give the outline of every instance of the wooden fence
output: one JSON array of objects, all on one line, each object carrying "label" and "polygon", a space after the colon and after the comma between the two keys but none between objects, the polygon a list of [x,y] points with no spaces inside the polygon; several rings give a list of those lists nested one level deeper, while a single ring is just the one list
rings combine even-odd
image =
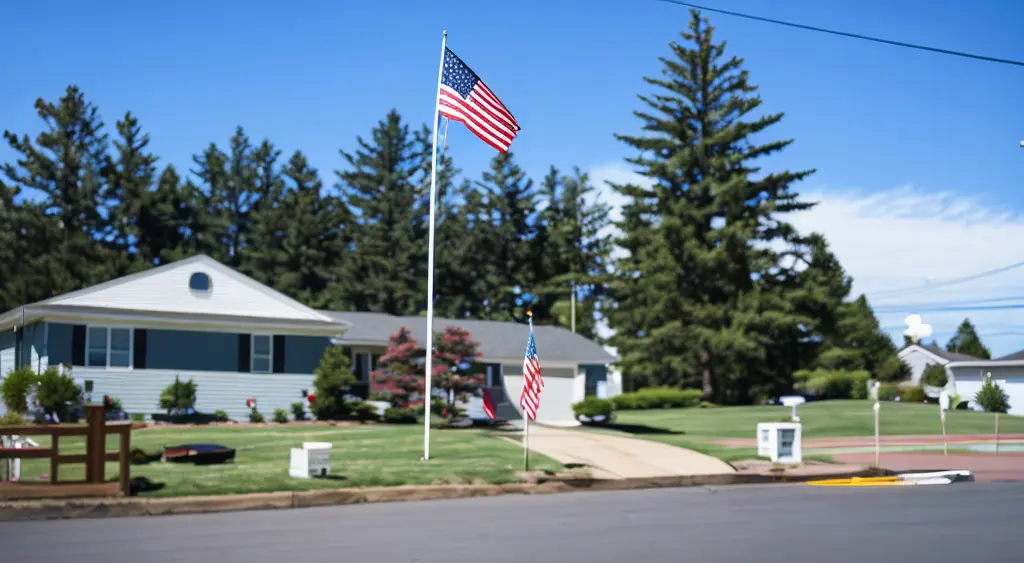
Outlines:
[{"label": "wooden fence", "polygon": [[[0,448],[0,460],[13,459],[49,459],[49,482],[0,482],[0,499],[5,500],[31,498],[61,498],[95,496],[128,496],[130,491],[130,439],[132,427],[131,422],[119,422],[107,423],[103,406],[90,404],[86,409],[86,424],[37,424],[13,426],[0,426],[0,434],[24,436],[50,436],[50,447]],[[86,452],[82,454],[63,454],[59,452],[61,437],[86,436]],[[85,481],[70,481],[60,479],[60,465],[85,463]],[[117,482],[106,482],[105,477],[105,465],[107,461],[119,461],[119,478]],[[106,437],[112,434],[120,436],[118,452],[106,453]]]}]

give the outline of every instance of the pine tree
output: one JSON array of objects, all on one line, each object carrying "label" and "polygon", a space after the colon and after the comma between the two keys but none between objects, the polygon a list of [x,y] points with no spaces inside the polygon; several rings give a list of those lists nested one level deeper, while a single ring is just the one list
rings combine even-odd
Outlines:
[{"label": "pine tree", "polygon": [[552,166],[541,187],[541,211],[535,238],[533,254],[540,259],[536,275],[539,298],[534,311],[542,323],[550,317],[550,322],[566,327],[572,326],[572,291],[576,293],[576,322],[577,332],[589,338],[595,338],[596,323],[595,314],[605,298],[607,275],[612,242],[608,232],[610,207],[599,200],[588,176],[576,168],[571,176],[563,176]]},{"label": "pine tree", "polygon": [[133,269],[152,267],[152,252],[138,247],[143,235],[139,222],[147,206],[153,203],[149,193],[155,185],[157,157],[148,151],[149,135],[144,133],[135,116],[129,112],[116,124],[118,136],[114,141],[115,157],[103,198],[109,203],[108,219],[109,223],[105,238],[115,251],[132,257],[136,264]]},{"label": "pine tree", "polygon": [[978,358],[985,359],[991,359],[991,354],[988,348],[984,346],[974,326],[969,319],[965,318],[958,327],[955,334],[946,345],[947,351],[957,353],[964,354]]},{"label": "pine tree", "polygon": [[34,140],[5,130],[3,137],[16,154],[15,162],[0,165],[0,175],[8,180],[8,189],[14,188],[26,195],[42,196],[38,203],[21,205],[26,211],[23,235],[32,241],[31,252],[23,256],[25,277],[31,278],[31,286],[22,294],[30,302],[105,281],[124,273],[127,263],[122,256],[108,248],[95,234],[109,232],[103,196],[113,168],[107,153],[109,142],[96,106],[86,100],[81,90],[70,85],[57,103],[38,99],[35,105],[37,115],[44,121],[44,129]]},{"label": "pine tree", "polygon": [[322,185],[317,170],[311,166],[303,153],[296,151],[281,173],[285,180],[282,195],[272,186],[258,210],[253,213],[249,243],[243,251],[245,263],[256,279],[312,307],[327,307],[327,290],[332,270],[345,259],[342,230],[347,221],[346,210],[334,196],[321,196]]},{"label": "pine tree", "polygon": [[332,301],[360,311],[372,311],[398,315],[415,315],[426,308],[426,237],[422,236],[427,210],[423,207],[424,199],[417,176],[423,169],[417,158],[418,152],[413,138],[397,111],[393,110],[372,130],[370,142],[358,137],[358,149],[353,153],[340,152],[348,165],[347,170],[337,172],[342,199],[355,216],[349,227],[353,252],[336,273],[338,296]]},{"label": "pine tree", "polygon": [[663,58],[663,78],[645,80],[661,90],[654,96],[640,98],[650,109],[636,113],[643,123],[644,136],[618,136],[641,154],[628,161],[650,180],[647,185],[613,186],[631,200],[624,211],[623,245],[632,255],[620,263],[617,296],[630,291],[637,293],[618,305],[609,316],[626,375],[666,384],[701,387],[706,397],[720,402],[743,402],[780,391],[790,382],[792,345],[803,337],[802,318],[786,294],[798,272],[776,247],[805,244],[783,219],[786,213],[810,208],[811,204],[800,202],[790,186],[812,172],[779,172],[759,176],[754,160],[783,150],[791,141],[777,141],[755,144],[783,115],[750,116],[761,104],[739,58],[724,58],[724,44],[713,42],[713,28],[694,11],[688,31],[682,35],[688,45],[672,44],[674,59]]},{"label": "pine tree", "polygon": [[496,155],[476,185],[483,195],[485,211],[491,225],[483,226],[487,237],[480,258],[489,262],[485,270],[487,274],[486,314],[488,318],[503,320],[519,319],[525,321],[525,311],[533,304],[537,283],[538,259],[531,250],[535,232],[533,224],[537,206],[537,197],[532,181],[513,159],[512,152]]}]

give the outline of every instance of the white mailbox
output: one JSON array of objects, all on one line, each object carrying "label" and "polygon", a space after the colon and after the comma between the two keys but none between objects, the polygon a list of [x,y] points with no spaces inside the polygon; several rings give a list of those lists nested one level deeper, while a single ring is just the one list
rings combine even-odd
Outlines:
[{"label": "white mailbox", "polygon": [[802,464],[801,423],[758,423],[757,428],[757,442],[758,456],[770,458],[772,462],[788,464]]},{"label": "white mailbox", "polygon": [[333,444],[326,442],[304,442],[302,448],[291,448],[290,453],[290,459],[289,476],[297,478],[326,477],[330,472],[330,462],[329,455]]}]

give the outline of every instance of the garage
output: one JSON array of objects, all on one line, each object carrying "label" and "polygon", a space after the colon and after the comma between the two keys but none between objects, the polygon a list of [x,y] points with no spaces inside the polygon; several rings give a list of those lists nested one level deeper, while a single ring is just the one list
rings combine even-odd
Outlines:
[{"label": "garage", "polygon": [[1024,361],[1016,360],[995,360],[993,361],[953,362],[947,365],[947,370],[952,374],[955,384],[957,394],[964,400],[972,401],[981,388],[985,378],[989,377],[1007,393],[1009,400],[1009,414],[1013,415],[1024,416]]}]

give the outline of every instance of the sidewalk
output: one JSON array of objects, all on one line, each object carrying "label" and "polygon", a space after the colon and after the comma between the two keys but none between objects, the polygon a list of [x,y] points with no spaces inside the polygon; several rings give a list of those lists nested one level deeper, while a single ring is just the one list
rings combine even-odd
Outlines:
[{"label": "sidewalk", "polygon": [[[874,436],[859,436],[857,437],[840,437],[809,439],[803,439],[803,446],[804,450],[824,448],[859,447],[874,446]],[[880,436],[880,445],[887,446],[943,445],[943,435],[906,435],[904,436]],[[978,434],[976,435],[946,435],[947,444],[995,443],[995,436],[991,434]],[[731,438],[714,440],[713,443],[730,447],[742,447],[751,448],[756,447],[756,441],[752,438]],[[1000,434],[999,439],[1000,443],[1024,441],[1024,434]]]},{"label": "sidewalk", "polygon": [[[888,453],[882,452],[880,460],[881,467],[897,471],[946,470],[970,470],[978,481],[1024,481],[1024,454],[1016,453],[995,455],[989,454],[974,454],[952,453],[945,455],[941,453]],[[855,454],[841,454],[833,456],[837,462],[849,464],[866,464],[874,462],[874,453],[859,453]]]},{"label": "sidewalk", "polygon": [[529,449],[563,463],[583,464],[590,468],[592,476],[596,478],[615,479],[694,475],[706,475],[736,473],[732,466],[716,458],[690,450],[650,441],[581,431],[565,430],[531,424],[529,438]]}]

